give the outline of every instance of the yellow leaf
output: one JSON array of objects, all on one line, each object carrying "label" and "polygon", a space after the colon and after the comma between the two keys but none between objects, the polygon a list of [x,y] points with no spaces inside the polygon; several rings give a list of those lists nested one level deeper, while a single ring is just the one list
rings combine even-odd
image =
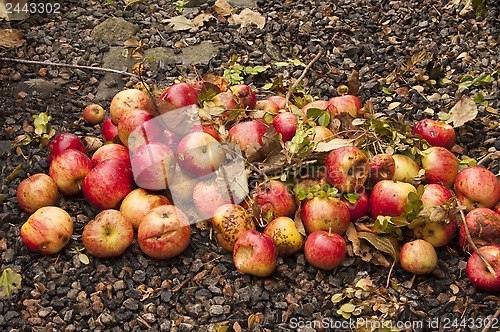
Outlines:
[{"label": "yellow leaf", "polygon": [[15,29],[0,29],[0,47],[10,48],[13,47],[21,47],[24,43],[23,36],[23,32]]},{"label": "yellow leaf", "polygon": [[498,111],[494,109],[495,108],[489,106],[489,107],[486,108],[486,110],[490,113],[497,115],[498,113]]},{"label": "yellow leaf", "polygon": [[401,103],[402,102],[394,102],[390,104],[389,103],[388,109],[391,110],[392,110],[398,107]]}]

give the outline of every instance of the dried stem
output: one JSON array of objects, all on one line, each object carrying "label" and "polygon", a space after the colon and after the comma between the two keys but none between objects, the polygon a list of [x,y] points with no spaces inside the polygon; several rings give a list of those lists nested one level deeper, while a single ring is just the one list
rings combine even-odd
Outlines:
[{"label": "dried stem", "polygon": [[488,322],[484,328],[481,332],[488,332],[490,328],[493,323],[500,315],[500,305],[497,310],[490,320],[488,320]]},{"label": "dried stem", "polygon": [[118,70],[107,68],[98,67],[86,66],[75,65],[62,63],[46,62],[30,60],[19,59],[9,58],[0,57],[0,61],[17,62],[15,63],[31,64],[44,66],[63,67],[78,69],[85,70],[100,71],[113,73],[120,74],[133,77],[140,79],[140,76],[122,70]]},{"label": "dried stem", "polygon": [[496,278],[497,276],[496,272],[494,270],[487,260],[486,260],[473,241],[471,237],[469,229],[465,219],[465,216],[463,210],[460,210],[460,213],[463,220],[463,223],[466,234],[466,237],[468,242],[471,246],[472,247],[474,252],[478,254],[479,258],[482,260],[486,267],[489,272]]},{"label": "dried stem", "polygon": [[308,71],[317,60],[321,57],[323,53],[323,49],[320,49],[318,53],[317,54],[305,68],[300,76],[288,90],[287,94],[286,95],[286,104],[285,108],[288,109],[289,100],[291,96],[291,95],[295,89],[300,83],[304,78]]}]

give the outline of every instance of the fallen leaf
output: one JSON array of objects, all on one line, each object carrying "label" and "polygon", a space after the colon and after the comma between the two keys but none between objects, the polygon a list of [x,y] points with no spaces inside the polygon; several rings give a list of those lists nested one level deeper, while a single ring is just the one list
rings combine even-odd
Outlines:
[{"label": "fallen leaf", "polygon": [[351,95],[357,95],[359,92],[360,83],[359,80],[359,72],[356,70],[354,70],[350,75],[348,81],[348,93]]},{"label": "fallen leaf", "polygon": [[393,103],[389,104],[388,109],[391,110],[392,110],[398,107],[401,103],[402,102],[391,102]]},{"label": "fallen leaf", "polygon": [[13,290],[17,289],[21,286],[22,276],[18,273],[14,272],[11,268],[6,268],[2,273],[0,276],[0,297],[2,297],[9,296]]},{"label": "fallen leaf", "polygon": [[347,229],[346,228],[346,233],[348,240],[352,243],[352,247],[353,253],[357,256],[359,256],[360,252],[360,243],[359,239],[358,234],[355,227],[352,223],[349,223]]},{"label": "fallen leaf", "polygon": [[126,7],[131,6],[135,4],[141,3],[146,1],[148,0],[124,0]]},{"label": "fallen leaf", "polygon": [[452,123],[453,127],[459,127],[463,125],[467,122],[473,120],[477,116],[478,112],[477,106],[475,102],[468,96],[464,95],[456,105],[449,111],[450,118],[446,123]]},{"label": "fallen leaf", "polygon": [[189,30],[195,27],[195,25],[192,20],[187,19],[185,16],[180,15],[168,19],[162,20],[161,23],[168,24],[175,31]]},{"label": "fallen leaf", "polygon": [[124,46],[129,47],[139,47],[139,42],[138,40],[134,38],[131,38],[129,39],[124,42]]},{"label": "fallen leaf", "polygon": [[263,29],[265,25],[266,21],[265,17],[260,14],[261,13],[255,12],[247,8],[243,9],[240,14],[233,14],[231,18],[232,18],[233,23],[238,24],[242,27],[249,25],[254,24],[261,29]]},{"label": "fallen leaf", "polygon": [[209,22],[211,20],[216,18],[211,14],[209,13],[202,13],[198,15],[193,19],[194,26],[200,27],[203,26],[205,22]]},{"label": "fallen leaf", "polygon": [[331,141],[327,142],[320,142],[314,147],[314,151],[319,152],[325,152],[330,151],[337,148],[345,146],[350,146],[355,141],[352,139],[332,139]]},{"label": "fallen leaf", "polygon": [[223,16],[228,16],[232,14],[232,6],[226,1],[228,0],[217,0],[214,5],[214,8],[217,13]]},{"label": "fallen leaf", "polygon": [[21,47],[24,43],[23,36],[23,32],[19,30],[13,29],[1,29],[0,32],[0,47],[8,48],[15,47]]}]

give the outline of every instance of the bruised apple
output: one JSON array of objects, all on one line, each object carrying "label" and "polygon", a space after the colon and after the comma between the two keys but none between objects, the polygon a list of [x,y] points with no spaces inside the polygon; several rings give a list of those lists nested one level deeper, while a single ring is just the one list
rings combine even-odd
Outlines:
[{"label": "bruised apple", "polygon": [[417,123],[413,129],[413,134],[419,135],[423,138],[432,146],[439,146],[443,147],[447,149],[451,149],[455,145],[456,139],[456,134],[454,128],[449,124],[441,122],[431,119],[422,119]]},{"label": "bruised apple", "polygon": [[144,216],[152,210],[152,209],[161,205],[170,204],[169,200],[165,196],[157,194],[152,194],[141,188],[138,188],[133,190],[129,193],[125,197],[120,205],[120,211],[125,218],[130,222],[134,229],[138,229],[139,226]]},{"label": "bruised apple", "polygon": [[409,183],[414,184],[419,175],[420,170],[420,166],[411,158],[405,155],[401,154],[395,154],[391,157],[393,157],[395,164],[395,171],[393,175],[392,180],[405,182]]},{"label": "bruised apple", "polygon": [[253,230],[247,230],[242,233],[235,243],[233,254],[233,258],[236,268],[241,272],[261,277],[269,276],[274,270],[276,266],[276,261],[277,253],[276,246],[270,235]]},{"label": "bruised apple", "polygon": [[140,90],[136,89],[129,89],[118,92],[114,97],[111,102],[110,107],[110,115],[112,122],[116,125],[118,125],[122,116],[131,110],[138,109],[146,109],[149,97],[146,93]]},{"label": "bruised apple", "polygon": [[280,181],[276,180],[270,180],[268,184],[264,185],[255,195],[255,204],[259,206],[263,217],[265,217],[270,213],[272,213],[273,218],[284,216],[293,217],[297,208],[295,199],[284,184]]},{"label": "bruised apple", "polygon": [[[472,240],[477,246],[490,245],[500,245],[500,215],[491,209],[485,208],[476,208],[466,214],[465,223],[467,224]],[[466,251],[471,249],[466,237],[466,232],[464,224],[462,223],[459,234],[459,243]]]},{"label": "bruised apple", "polygon": [[239,105],[243,108],[254,109],[254,108],[256,104],[257,100],[255,95],[249,86],[245,84],[240,84],[232,86],[231,85],[230,89],[234,95],[234,97]]},{"label": "bruised apple", "polygon": [[395,162],[394,158],[390,155],[385,153],[380,153],[382,154],[377,154],[370,160],[368,164],[369,168],[368,175],[368,180],[367,180],[370,185],[373,185],[380,181],[385,180],[392,180],[395,173]]},{"label": "bruised apple", "polygon": [[255,143],[259,145],[259,148],[263,144],[262,140],[262,136],[267,132],[268,126],[263,122],[259,120],[250,120],[252,121],[241,122],[234,125],[229,131],[229,135],[231,139],[236,141],[242,151],[247,147],[251,143]]},{"label": "bruised apple", "polygon": [[151,142],[151,143],[140,145],[135,151],[131,163],[135,183],[140,187],[149,190],[162,190],[168,187],[169,181],[173,178],[174,170],[176,163],[175,157],[171,149],[164,144],[157,142]]},{"label": "bruised apple", "polygon": [[38,173],[33,175],[32,175],[22,181],[17,187],[16,196],[18,203],[23,210],[29,213],[32,213],[42,207],[55,205],[58,198],[58,190],[57,185],[53,179],[49,175],[42,173]]},{"label": "bruised apple", "polygon": [[264,228],[264,233],[270,235],[275,243],[280,257],[287,257],[291,256],[300,250],[301,250],[304,244],[304,237],[298,230],[295,224],[294,220],[288,217],[278,217],[269,222],[265,229]]},{"label": "bruised apple", "polygon": [[356,191],[363,186],[368,176],[368,158],[359,148],[352,146],[344,146],[335,149],[330,152],[325,163],[326,170],[325,172],[326,178],[331,185],[343,193],[353,192]]},{"label": "bruised apple", "polygon": [[256,228],[253,220],[244,208],[239,205],[231,204],[226,204],[221,206],[215,211],[211,221],[214,233],[220,245],[227,251],[232,252],[237,239],[247,230],[255,230]]},{"label": "bruised apple", "polygon": [[467,213],[475,208],[493,208],[500,199],[500,184],[496,176],[491,171],[479,166],[471,166],[459,172],[455,179],[454,188],[455,193],[461,205],[465,206]]}]

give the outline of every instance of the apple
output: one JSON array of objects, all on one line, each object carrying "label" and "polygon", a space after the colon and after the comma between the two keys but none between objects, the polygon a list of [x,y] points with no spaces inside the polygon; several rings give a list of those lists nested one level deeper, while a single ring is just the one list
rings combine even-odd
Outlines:
[{"label": "apple", "polygon": [[229,252],[233,252],[234,246],[237,239],[247,230],[255,230],[256,228],[253,220],[247,212],[242,206],[233,204],[226,204],[221,206],[215,211],[211,221],[214,233],[217,240],[222,247]]},{"label": "apple", "polygon": [[349,210],[346,204],[339,199],[334,197],[315,197],[304,202],[301,208],[300,214],[302,222],[307,233],[311,233],[318,230],[330,231],[341,235],[345,232],[350,221],[350,217]]},{"label": "apple", "polygon": [[86,107],[85,108],[83,112],[83,117],[90,125],[94,125],[103,122],[105,118],[105,111],[103,107],[99,105],[95,104],[91,104]]},{"label": "apple", "polygon": [[391,180],[381,180],[373,188],[370,195],[370,202],[371,214],[374,219],[378,216],[391,216],[396,217],[405,212],[404,207],[407,203],[408,196],[411,192],[416,193],[417,191],[412,184],[404,182]]},{"label": "apple", "polygon": [[425,171],[425,183],[437,183],[447,187],[452,187],[458,172],[459,163],[455,155],[444,147],[434,146],[422,151],[423,155],[421,159],[422,167]]},{"label": "apple", "polygon": [[51,206],[56,204],[58,197],[58,190],[57,185],[53,179],[49,175],[42,173],[38,173],[33,175],[32,175],[22,181],[17,187],[16,196],[18,203],[23,210],[29,213],[33,213],[40,208],[46,206]]},{"label": "apple", "polygon": [[301,110],[304,114],[307,114],[307,111],[312,108],[324,110],[328,110],[328,112],[332,115],[338,114],[337,113],[337,111],[335,107],[330,101],[324,100],[317,100],[310,102],[303,106]]},{"label": "apple", "polygon": [[426,241],[421,239],[418,239],[413,241],[405,243],[402,248],[400,254],[400,262],[401,266],[405,271],[416,274],[427,274],[433,271],[437,264],[437,255],[433,245]]},{"label": "apple", "polygon": [[177,108],[181,108],[187,106],[198,103],[198,93],[193,86],[189,84],[184,82],[180,82],[166,88],[160,97],[160,99],[164,100],[170,103]]},{"label": "apple", "polygon": [[344,146],[335,149],[330,152],[325,163],[326,170],[325,172],[326,178],[331,185],[343,193],[352,192],[356,191],[364,185],[368,175],[368,158],[359,148],[352,146]]},{"label": "apple", "polygon": [[329,129],[325,127],[321,126],[315,126],[311,128],[314,132],[315,133],[307,138],[311,140],[311,141],[316,142],[327,142],[331,141],[335,137],[332,131]]},{"label": "apple", "polygon": [[304,244],[304,237],[298,230],[295,224],[294,220],[288,217],[278,217],[269,222],[262,233],[268,234],[272,238],[276,245],[279,257],[287,257],[291,256],[300,250],[301,250]]},{"label": "apple", "polygon": [[256,104],[256,97],[255,95],[249,86],[245,84],[239,84],[237,85],[231,86],[230,89],[234,95],[234,97],[236,100],[239,106],[243,108],[254,109],[254,108]]},{"label": "apple", "polygon": [[164,129],[159,122],[152,119],[154,118],[148,111],[140,109],[135,109],[128,112],[122,116],[118,124],[118,135],[121,142],[132,151],[139,146],[148,142],[159,141],[162,139],[164,133]]},{"label": "apple", "polygon": [[406,182],[413,184],[417,182],[420,170],[420,166],[411,158],[405,155],[401,154],[395,154],[391,157],[393,157],[395,164],[395,171],[392,180]]},{"label": "apple", "polygon": [[131,167],[130,154],[128,149],[124,145],[111,143],[104,145],[95,151],[91,159],[94,166],[105,160],[112,159],[117,159],[122,161],[130,167]]},{"label": "apple", "polygon": [[465,211],[468,212],[478,207],[493,208],[498,201],[500,201],[500,183],[494,174],[490,171],[479,166],[471,166],[459,172],[455,179],[454,190],[461,205],[465,206]]},{"label": "apple", "polygon": [[349,113],[352,117],[356,118],[358,115],[358,113],[362,107],[362,104],[358,97],[351,95],[345,95],[341,96],[337,96],[330,99],[329,102],[336,110],[337,114],[344,113]]},{"label": "apple", "polygon": [[146,109],[149,98],[146,93],[140,90],[136,89],[128,89],[119,92],[114,96],[111,102],[110,107],[110,116],[112,121],[115,125],[119,124],[121,117],[129,111],[135,109]]},{"label": "apple", "polygon": [[279,109],[286,109],[286,99],[284,96],[274,95],[267,98],[267,100],[269,100],[273,102],[277,105]]},{"label": "apple", "polygon": [[350,219],[351,222],[354,222],[360,218],[367,215],[369,211],[370,207],[370,201],[368,193],[364,187],[360,187],[356,192],[358,197],[353,204],[347,199],[345,194],[340,200],[345,203],[349,211]]},{"label": "apple", "polygon": [[212,218],[216,210],[223,205],[232,203],[231,198],[226,186],[217,182],[215,178],[211,178],[197,183],[194,187],[192,194],[194,204],[199,212],[199,216],[205,220]]},{"label": "apple", "polygon": [[78,150],[71,149],[65,151],[54,158],[49,168],[49,175],[54,180],[60,193],[66,196],[75,195],[81,191],[83,182],[88,173],[92,170],[93,164],[90,158]]},{"label": "apple", "polygon": [[137,237],[139,245],[142,251],[151,258],[160,259],[168,259],[177,256],[183,252],[189,244],[191,235],[191,229],[189,221],[183,211],[173,205],[161,205],[151,210],[142,220],[139,226]]},{"label": "apple", "polygon": [[52,206],[42,207],[35,211],[21,227],[20,234],[23,241],[29,250],[44,255],[49,255],[59,252],[70,240],[73,230],[73,222],[70,215],[64,210],[58,207]]},{"label": "apple", "polygon": [[174,174],[172,179],[169,183],[168,189],[169,189],[171,194],[174,205],[178,205],[180,206],[189,202],[193,201],[193,191],[197,181],[194,177],[191,176],[183,170],[177,165],[174,170]]},{"label": "apple", "polygon": [[442,205],[450,200],[453,196],[452,192],[447,188],[439,184],[427,184],[422,195],[420,199],[424,207],[429,207],[438,206]]},{"label": "apple", "polygon": [[345,258],[347,252],[346,243],[343,237],[336,233],[319,230],[310,234],[307,238],[304,247],[304,252],[307,262],[316,267],[327,271],[332,270],[339,266]]},{"label": "apple", "polygon": [[134,230],[131,224],[123,215],[120,211],[113,209],[107,209],[99,213],[95,218],[86,224],[82,233],[82,241],[84,246],[91,255],[101,258],[108,258],[120,256],[131,245],[134,235]]},{"label": "apple", "polygon": [[479,248],[479,250],[485,259],[492,267],[496,274],[495,277],[486,267],[486,266],[477,253],[475,252],[470,256],[467,262],[466,269],[467,274],[470,281],[475,287],[488,292],[496,292],[500,291],[500,247],[495,245],[487,245]]},{"label": "apple", "polygon": [[70,149],[74,149],[79,151],[85,154],[86,152],[83,142],[75,135],[71,133],[62,133],[53,138],[50,142],[48,146],[48,152],[47,156],[49,164],[52,162],[55,157],[65,151]]},{"label": "apple", "polygon": [[199,124],[200,125],[197,125],[193,126],[193,132],[204,132],[210,135],[218,141],[221,141],[219,133],[215,127],[213,126],[215,125],[207,125],[207,126]]},{"label": "apple", "polygon": [[456,139],[456,134],[454,128],[449,124],[441,122],[431,119],[422,119],[417,123],[413,129],[413,134],[418,135],[425,139],[431,146],[438,146],[443,147],[447,149],[451,149],[455,145]]},{"label": "apple", "polygon": [[105,143],[119,141],[118,136],[118,126],[113,123],[111,118],[109,116],[103,123],[101,127],[101,134],[103,139]]},{"label": "apple", "polygon": [[120,205],[120,211],[122,214],[132,226],[134,229],[138,229],[139,225],[144,217],[149,211],[158,206],[162,205],[166,205],[170,204],[169,200],[163,195],[152,194],[141,188],[136,188],[127,194]]},{"label": "apple", "polygon": [[297,208],[294,196],[289,191],[285,185],[281,181],[275,180],[271,180],[258,190],[255,195],[255,203],[260,209],[262,217],[266,218],[269,213],[272,213],[272,217],[275,218],[283,216],[293,217]]},{"label": "apple", "polygon": [[274,102],[271,100],[267,99],[265,100],[257,100],[254,109],[264,111],[263,113],[274,114],[278,114],[280,109],[278,105]]},{"label": "apple", "polygon": [[180,142],[180,139],[178,135],[172,131],[166,128],[165,128],[163,132],[163,136],[160,142],[166,145],[174,152],[176,151],[178,143]]},{"label": "apple", "polygon": [[155,142],[141,145],[134,152],[131,162],[132,169],[135,182],[141,188],[149,190],[162,190],[167,188],[170,180],[173,178],[174,170],[176,163],[174,154],[170,148],[163,143]]},{"label": "apple", "polygon": [[235,243],[233,254],[233,258],[236,268],[241,272],[260,277],[267,277],[273,272],[276,266],[277,250],[276,245],[270,235],[253,230],[247,230],[239,237]]},{"label": "apple", "polygon": [[203,177],[216,171],[225,160],[225,152],[220,143],[210,135],[203,132],[193,132],[188,134],[182,139],[177,147],[177,163],[181,168],[193,176],[198,177]]},{"label": "apple", "polygon": [[289,141],[294,137],[298,123],[298,119],[296,115],[290,112],[282,112],[275,116],[272,122],[272,126],[274,127],[277,134],[281,134],[281,138],[283,142]]},{"label": "apple", "polygon": [[221,106],[229,110],[236,109],[238,106],[238,104],[233,93],[230,91],[224,91],[226,92],[221,92],[215,95],[212,100],[215,106]]},{"label": "apple", "polygon": [[[473,241],[477,246],[490,245],[500,245],[500,214],[499,214],[492,210],[487,208],[476,208],[469,212],[465,217],[465,221],[469,229],[470,235]],[[470,250],[469,244],[466,237],[465,225],[462,223],[459,234],[459,245],[466,250]]]},{"label": "apple", "polygon": [[392,180],[395,172],[395,162],[394,157],[390,155],[385,153],[375,154],[368,164],[369,168],[367,181],[371,185],[373,185],[380,181],[385,180]]},{"label": "apple", "polygon": [[117,159],[108,159],[98,164],[88,173],[83,182],[82,188],[83,194],[87,202],[93,207],[99,210],[112,209],[117,207],[120,202],[128,193],[134,189],[134,183],[131,169],[123,162]]},{"label": "apple", "polygon": [[233,127],[229,129],[229,135],[231,139],[236,141],[242,151],[251,143],[256,143],[262,146],[262,136],[267,132],[268,126],[263,122],[259,120],[252,120],[250,121],[237,123]]}]

